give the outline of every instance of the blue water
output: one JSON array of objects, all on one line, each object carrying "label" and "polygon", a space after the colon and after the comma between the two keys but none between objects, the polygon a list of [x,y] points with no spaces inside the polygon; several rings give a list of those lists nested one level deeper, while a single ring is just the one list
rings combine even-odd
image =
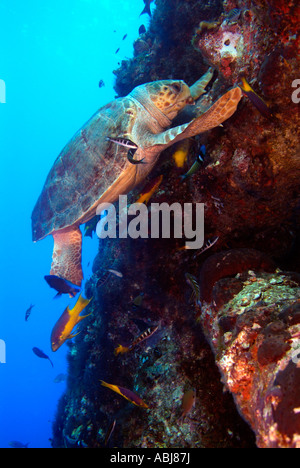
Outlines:
[{"label": "blue water", "polygon": [[[115,2],[108,0],[15,0],[0,0],[0,80],[4,80],[6,91],[6,103],[0,103],[0,183],[1,223],[0,238],[1,260],[1,280],[0,339],[4,341],[6,350],[6,363],[0,364],[0,448],[8,447],[11,441],[19,441],[33,447],[50,447],[51,430],[57,403],[65,388],[65,383],[55,384],[52,379],[67,370],[66,355],[68,349],[66,344],[54,354],[50,347],[50,333],[56,321],[70,301],[67,297],[53,301],[55,291],[49,288],[43,277],[49,273],[52,253],[52,239],[48,238],[35,244],[31,240],[31,213],[51,166],[64,145],[97,109],[115,97],[113,69],[118,68],[118,62],[133,55],[133,42],[138,36],[138,27],[149,22],[147,15],[139,16],[144,6],[143,0]],[[86,279],[92,272],[86,266],[92,260],[98,246],[97,239],[84,238],[83,263]],[[32,347],[40,347],[54,362],[53,370],[49,361],[34,356]],[[25,322],[25,312],[31,303],[35,304],[28,322]],[[101,89],[98,84],[101,79],[106,83]]]}]

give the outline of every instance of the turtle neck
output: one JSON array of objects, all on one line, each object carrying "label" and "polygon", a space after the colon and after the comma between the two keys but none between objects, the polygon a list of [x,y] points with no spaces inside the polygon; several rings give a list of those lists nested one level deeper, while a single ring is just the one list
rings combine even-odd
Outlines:
[{"label": "turtle neck", "polygon": [[156,107],[143,87],[137,86],[128,96],[138,101],[149,113],[159,124],[163,128],[167,128],[171,126],[172,121],[162,112]]}]

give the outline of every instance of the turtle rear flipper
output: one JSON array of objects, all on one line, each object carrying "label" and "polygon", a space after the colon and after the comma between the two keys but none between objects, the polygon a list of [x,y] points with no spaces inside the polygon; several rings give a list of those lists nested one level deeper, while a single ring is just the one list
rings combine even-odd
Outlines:
[{"label": "turtle rear flipper", "polygon": [[50,274],[58,276],[67,280],[76,285],[81,286],[83,276],[81,264],[82,250],[82,235],[80,229],[74,226],[53,233],[54,245],[51,270]]}]

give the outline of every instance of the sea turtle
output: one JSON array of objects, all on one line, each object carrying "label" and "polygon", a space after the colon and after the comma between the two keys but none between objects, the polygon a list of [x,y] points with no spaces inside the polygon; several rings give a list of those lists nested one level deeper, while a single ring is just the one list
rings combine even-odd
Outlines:
[{"label": "sea turtle", "polygon": [[[205,87],[213,75],[210,68],[207,73],[190,88],[182,80],[166,80],[147,83],[136,87],[128,96],[116,99],[98,110],[84,126],[76,133],[57,158],[47,178],[43,189],[32,214],[33,241],[38,241],[51,234],[54,239],[53,261],[50,274],[64,278],[76,285],[81,285],[83,277],[81,263],[82,235],[79,226],[94,217],[99,203],[107,202],[114,203],[120,195],[128,193],[148,175],[157,161],[161,152],[174,143],[206,131],[219,125],[231,116],[235,111],[242,95],[240,87],[234,87],[219,99],[208,111],[185,124],[170,128],[172,121],[185,106],[194,103],[203,93]],[[112,141],[113,138],[121,138],[133,142],[138,147],[134,154],[134,160],[143,160],[143,164],[133,164],[127,157],[128,150]]]}]

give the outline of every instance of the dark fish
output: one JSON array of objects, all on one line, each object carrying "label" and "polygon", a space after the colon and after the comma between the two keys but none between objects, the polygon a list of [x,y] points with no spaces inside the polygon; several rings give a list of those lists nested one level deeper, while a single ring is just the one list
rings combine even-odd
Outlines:
[{"label": "dark fish", "polygon": [[135,310],[139,307],[141,307],[143,301],[144,295],[143,291],[142,293],[141,293],[134,299],[132,305],[133,303],[133,309]]},{"label": "dark fish", "polygon": [[64,294],[69,294],[71,298],[72,297],[75,297],[78,292],[82,289],[78,286],[73,284],[67,280],[54,275],[46,275],[44,278],[51,288],[55,289],[59,293],[54,297],[58,297]]},{"label": "dark fish", "polygon": [[146,31],[146,29],[144,25],[142,24],[140,27],[138,33],[139,31],[139,35],[144,34]]},{"label": "dark fish", "polygon": [[99,88],[101,88],[105,86],[105,84],[103,80],[100,80],[99,83]]},{"label": "dark fish", "polygon": [[44,359],[48,359],[50,362],[53,368],[54,366],[51,360],[43,351],[36,347],[35,346],[32,350],[34,354],[40,358]]},{"label": "dark fish", "polygon": [[120,48],[118,48],[115,53],[116,54],[119,52]]},{"label": "dark fish", "polygon": [[145,5],[145,6],[143,10],[140,15],[141,16],[142,14],[146,14],[147,13],[150,17],[152,16],[151,13],[150,5],[153,0],[143,0]]},{"label": "dark fish", "polygon": [[115,392],[122,396],[127,400],[139,407],[142,407],[147,409],[149,408],[147,404],[137,395],[130,390],[127,389],[119,386],[107,383],[101,380],[100,381],[102,385],[103,386],[109,388]]},{"label": "dark fish", "polygon": [[197,171],[201,166],[203,162],[203,158],[205,157],[206,150],[204,145],[202,145],[200,149],[199,155],[197,156],[196,160],[192,166],[187,173],[181,176],[181,179],[182,181],[196,173]]},{"label": "dark fish", "polygon": [[36,306],[31,304],[29,308],[26,310],[25,317],[25,321],[27,322],[31,314],[31,312],[33,308],[34,307]]},{"label": "dark fish", "polygon": [[124,354],[130,351],[136,346],[145,340],[149,338],[157,331],[159,327],[155,326],[156,327],[150,327],[148,328],[140,335],[127,347],[120,345],[115,349],[114,353],[117,357],[118,354]]},{"label": "dark fish", "polygon": [[127,36],[127,34],[125,34],[122,39],[123,40],[125,40]]},{"label": "dark fish", "polygon": [[146,158],[144,158],[140,160],[136,160],[134,159],[134,155],[136,151],[136,149],[130,149],[127,154],[127,158],[130,163],[136,165],[145,163],[144,160]]},{"label": "dark fish", "polygon": [[200,288],[198,283],[195,277],[192,275],[188,273],[185,273],[186,282],[187,282],[192,289],[192,295],[191,299],[195,299],[195,302],[196,306],[200,306],[201,308],[200,293]]},{"label": "dark fish", "polygon": [[258,94],[256,94],[244,77],[241,77],[242,83],[240,87],[250,100],[252,103],[265,118],[270,119],[273,117],[273,116],[268,106]]},{"label": "dark fish", "polygon": [[116,420],[113,420],[109,427],[107,432],[106,435],[104,443],[104,444],[106,447],[108,443],[115,428],[116,422]]},{"label": "dark fish", "polygon": [[57,375],[53,381],[53,383],[57,383],[55,384],[63,382],[67,379],[67,375],[63,373],[61,373]]},{"label": "dark fish", "polygon": [[129,139],[121,138],[113,138],[107,137],[107,140],[113,142],[118,145],[123,146],[128,149],[127,157],[130,163],[133,164],[139,164],[143,163],[144,159],[140,160],[136,160],[133,158],[135,153],[138,148],[138,146],[130,140]]},{"label": "dark fish", "polygon": [[97,225],[100,219],[100,216],[94,216],[91,220],[86,223],[85,222],[84,232],[84,236],[87,237],[93,238],[93,235],[96,230]]},{"label": "dark fish", "polygon": [[25,444],[22,443],[18,441],[11,441],[9,444],[10,447],[12,448],[23,449],[28,448],[29,443]]}]

